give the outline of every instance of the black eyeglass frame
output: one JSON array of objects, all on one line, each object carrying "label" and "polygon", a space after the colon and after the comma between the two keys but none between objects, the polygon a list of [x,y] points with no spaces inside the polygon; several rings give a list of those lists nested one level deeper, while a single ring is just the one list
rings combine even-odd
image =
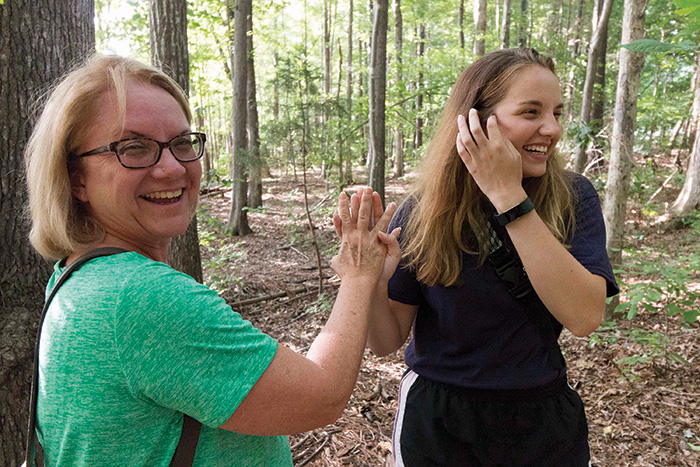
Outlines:
[{"label": "black eyeglass frame", "polygon": [[[73,157],[75,159],[89,156],[109,153],[113,153],[117,158],[121,165],[126,168],[131,169],[149,168],[157,164],[161,157],[164,149],[171,149],[174,158],[180,162],[190,162],[201,159],[204,153],[204,146],[206,142],[206,134],[199,132],[191,132],[176,136],[167,142],[163,142],[150,138],[146,137],[128,138],[112,142],[108,144]],[[158,144],[159,148],[158,154],[154,162],[148,165],[136,167],[125,165],[116,149],[119,144],[126,142],[137,140],[145,140],[152,141]],[[200,142],[200,150],[196,157],[192,159],[181,159],[172,151],[171,146],[172,142],[178,139],[187,136],[195,136]]]}]

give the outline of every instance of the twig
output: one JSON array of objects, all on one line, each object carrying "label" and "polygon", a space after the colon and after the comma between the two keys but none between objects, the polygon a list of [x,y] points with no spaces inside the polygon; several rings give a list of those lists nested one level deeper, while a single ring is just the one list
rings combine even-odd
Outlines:
[{"label": "twig", "polygon": [[310,437],[312,433],[310,432],[308,432],[301,440],[297,441],[294,445],[290,446],[290,450],[293,451],[302,444]]},{"label": "twig", "polygon": [[[291,299],[296,299],[306,295],[297,296],[297,294],[307,293],[305,292],[311,293],[316,291],[309,291],[308,287],[300,287],[277,293],[259,297],[242,300],[231,303],[230,306],[234,308],[280,298],[287,297]],[[330,284],[326,284],[322,287],[325,289],[335,287],[332,283]]]},{"label": "twig", "polygon": [[308,192],[307,179],[306,158],[307,153],[306,142],[306,131],[304,131],[304,142],[302,146],[303,181],[304,197],[304,205],[312,238],[312,243],[315,249],[319,274],[318,283],[318,293],[321,294],[323,287],[323,278],[321,258],[319,247],[316,237],[315,228],[311,216],[308,203]]},{"label": "twig", "polygon": [[656,191],[652,195],[646,203],[647,204],[651,203],[652,200],[663,190],[665,186],[670,180],[678,171],[678,170],[677,166],[676,168],[667,178]]},{"label": "twig", "polygon": [[305,465],[313,459],[324,447],[328,442],[333,432],[330,432],[324,439],[321,445],[308,457],[305,460],[298,464],[298,467],[301,467]]}]

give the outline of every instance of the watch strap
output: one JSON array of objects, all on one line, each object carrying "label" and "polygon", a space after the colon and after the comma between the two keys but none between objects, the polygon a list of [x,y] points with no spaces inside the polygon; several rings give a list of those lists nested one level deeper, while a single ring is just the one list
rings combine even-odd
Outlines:
[{"label": "watch strap", "polygon": [[531,211],[535,208],[533,203],[529,196],[520,203],[514,207],[500,214],[494,214],[493,219],[496,224],[501,226],[505,226],[509,223],[517,219]]}]

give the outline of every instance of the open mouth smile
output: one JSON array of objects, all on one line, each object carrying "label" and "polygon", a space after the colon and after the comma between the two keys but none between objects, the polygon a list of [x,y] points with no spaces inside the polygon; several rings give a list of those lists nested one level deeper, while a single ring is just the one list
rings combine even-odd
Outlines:
[{"label": "open mouth smile", "polygon": [[184,189],[180,189],[175,191],[161,191],[148,193],[140,197],[152,203],[163,204],[172,204],[177,202],[181,197]]}]

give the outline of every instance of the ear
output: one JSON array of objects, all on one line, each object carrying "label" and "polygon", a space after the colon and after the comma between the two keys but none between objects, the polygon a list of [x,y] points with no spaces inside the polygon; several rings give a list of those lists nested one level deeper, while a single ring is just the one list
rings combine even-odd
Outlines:
[{"label": "ear", "polygon": [[85,203],[89,202],[88,201],[87,192],[85,181],[85,176],[80,168],[77,168],[71,172],[70,175],[71,192],[73,197]]}]

